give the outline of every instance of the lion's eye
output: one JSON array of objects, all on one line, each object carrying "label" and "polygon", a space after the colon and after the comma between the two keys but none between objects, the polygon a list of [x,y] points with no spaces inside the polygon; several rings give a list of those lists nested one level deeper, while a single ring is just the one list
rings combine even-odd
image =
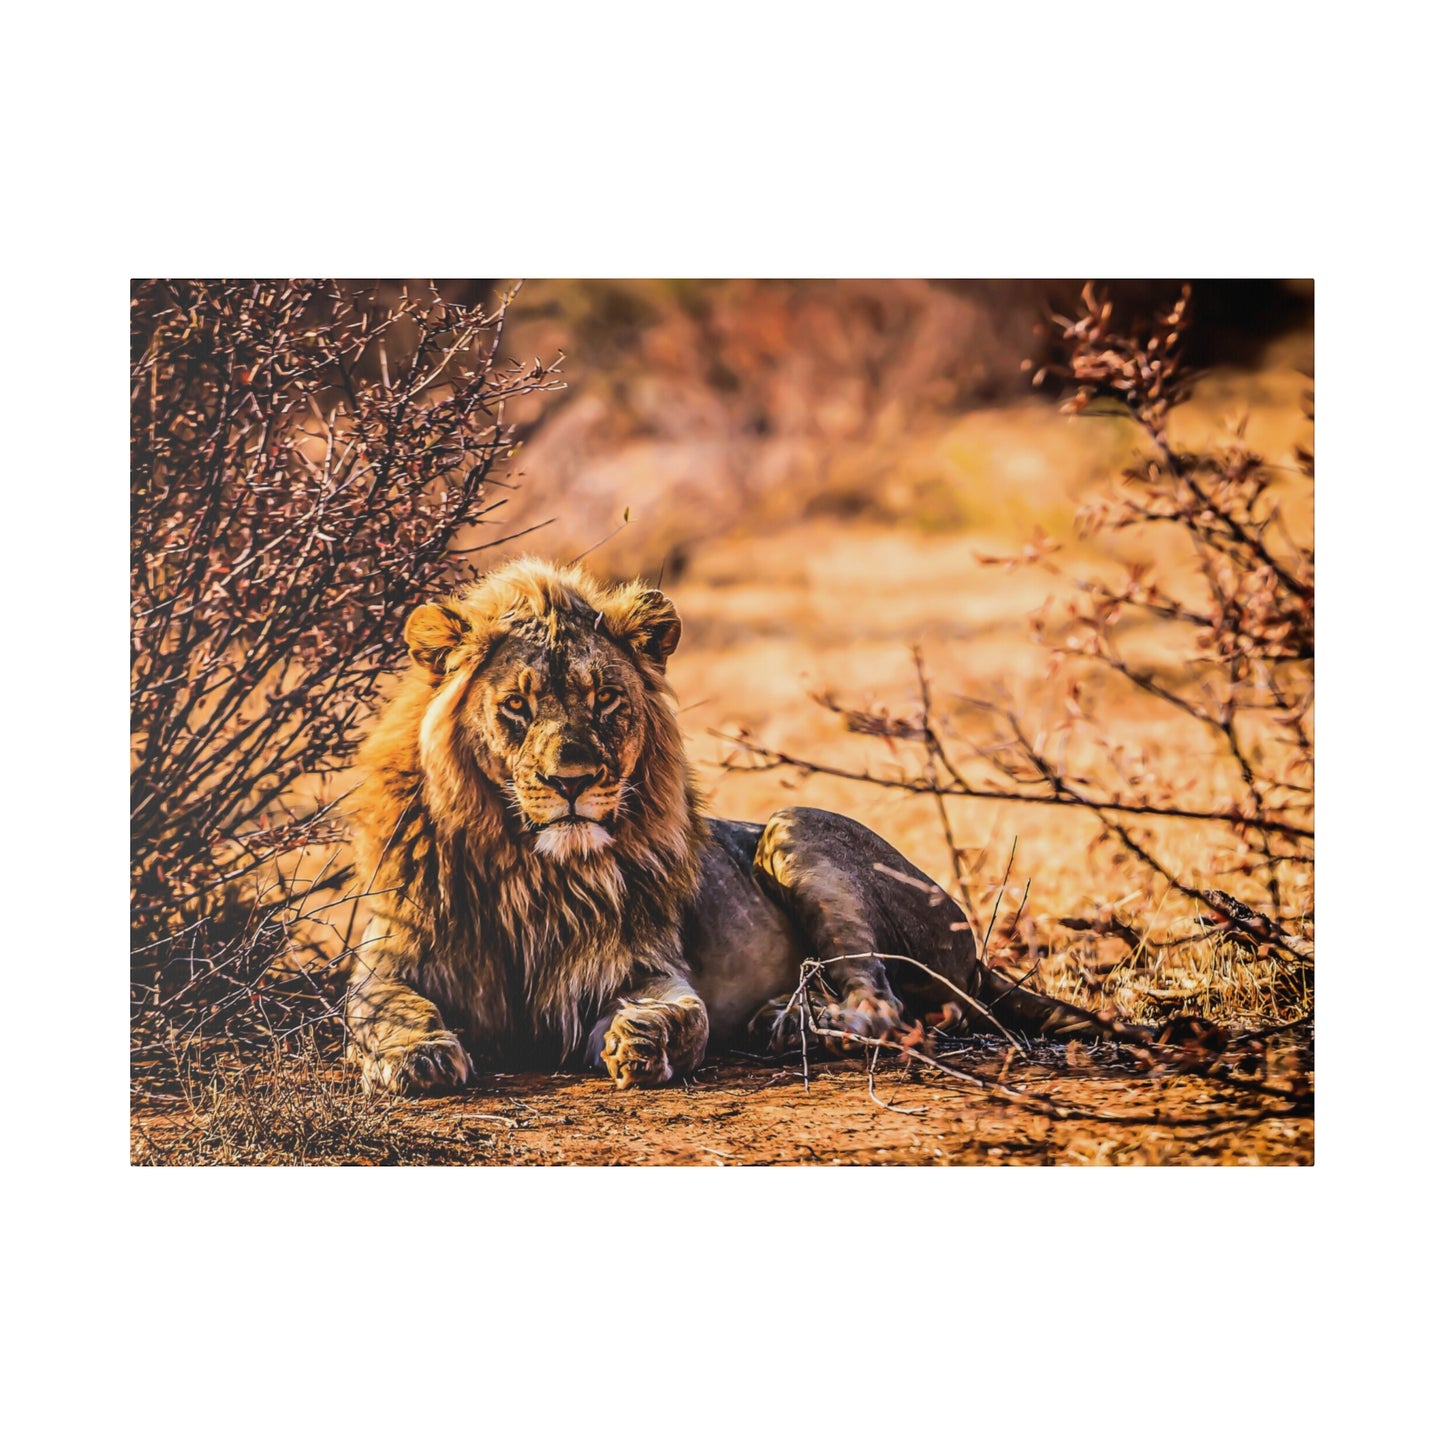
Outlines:
[{"label": "lion's eye", "polygon": [[501,705],[503,711],[512,717],[524,717],[528,715],[528,705],[524,696],[514,694],[503,699]]},{"label": "lion's eye", "polygon": [[622,697],[620,690],[613,688],[603,688],[597,691],[595,702],[597,709],[600,713],[607,713],[617,706]]}]

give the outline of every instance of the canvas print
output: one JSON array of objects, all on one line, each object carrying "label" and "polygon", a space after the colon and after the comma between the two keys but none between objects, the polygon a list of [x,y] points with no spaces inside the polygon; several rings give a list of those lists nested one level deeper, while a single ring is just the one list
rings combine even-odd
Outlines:
[{"label": "canvas print", "polygon": [[1309,280],[135,280],[131,296],[131,1158],[137,1165],[1310,1165],[1314,1148],[1314,286]]}]

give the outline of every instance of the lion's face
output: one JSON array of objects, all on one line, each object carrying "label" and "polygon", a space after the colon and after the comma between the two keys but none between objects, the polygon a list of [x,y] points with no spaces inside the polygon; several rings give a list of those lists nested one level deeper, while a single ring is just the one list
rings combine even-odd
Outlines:
[{"label": "lion's face", "polygon": [[535,620],[506,635],[472,686],[459,716],[460,729],[474,744],[479,763],[511,799],[517,820],[535,839],[536,852],[561,859],[607,848],[644,742],[643,684],[635,665],[618,644],[565,622],[553,629]]},{"label": "lion's face", "polygon": [[448,749],[463,749],[508,801],[507,824],[542,856],[565,862],[607,850],[627,810],[630,785],[647,746],[649,714],[667,655],[675,648],[680,628],[670,602],[659,593],[634,587],[603,596],[601,605],[563,590],[548,595],[537,605],[496,614],[470,614],[463,605],[419,608],[408,623],[407,636],[414,660],[435,677],[439,690],[434,706],[447,720]]}]

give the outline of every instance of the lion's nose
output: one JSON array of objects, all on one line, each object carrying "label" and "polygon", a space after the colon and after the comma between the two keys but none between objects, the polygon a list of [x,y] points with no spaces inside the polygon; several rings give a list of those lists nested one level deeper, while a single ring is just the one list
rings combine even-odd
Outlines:
[{"label": "lion's nose", "polygon": [[585,790],[596,782],[599,775],[593,771],[584,773],[543,775],[541,780],[546,786],[562,795],[570,802],[575,802]]}]

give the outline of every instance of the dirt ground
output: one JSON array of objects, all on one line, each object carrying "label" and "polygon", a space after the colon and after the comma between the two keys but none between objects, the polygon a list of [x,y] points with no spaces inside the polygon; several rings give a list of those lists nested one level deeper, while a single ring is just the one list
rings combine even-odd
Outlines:
[{"label": "dirt ground", "polygon": [[[712,1062],[683,1087],[620,1092],[603,1079],[570,1075],[485,1075],[467,1090],[439,1098],[361,1102],[353,1082],[338,1082],[328,1108],[313,1086],[306,1095],[317,1113],[309,1140],[262,1111],[204,1126],[196,1116],[173,1108],[143,1107],[133,1116],[133,1154],[138,1162],[555,1165],[795,1165],[896,1164],[930,1165],[1313,1164],[1313,1105],[1309,1096],[1286,1102],[1279,1092],[1312,1087],[1311,1060],[1302,1045],[1271,1047],[1250,1076],[1230,1082],[1195,1075],[1149,1076],[1115,1046],[1033,1044],[1026,1059],[1006,1044],[978,1039],[953,1046],[939,1061],[976,1081],[968,1084],[916,1062],[878,1061],[872,1080],[862,1059],[812,1058],[805,1082],[801,1060]],[[349,1140],[337,1135],[336,1101],[361,1113]]]}]

